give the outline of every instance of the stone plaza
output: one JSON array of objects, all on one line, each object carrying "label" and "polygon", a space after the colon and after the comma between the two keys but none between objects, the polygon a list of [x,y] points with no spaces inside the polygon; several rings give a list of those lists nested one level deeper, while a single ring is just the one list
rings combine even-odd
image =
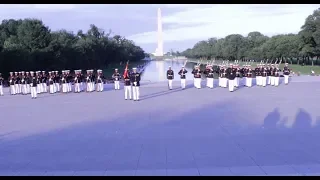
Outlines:
[{"label": "stone plaza", "polygon": [[281,83],[279,87],[268,86],[264,88],[255,86],[251,88],[242,87],[231,93],[227,89],[217,88],[217,80],[214,89],[196,89],[192,87],[192,82],[188,81],[188,88],[181,91],[179,81],[174,81],[174,90],[168,91],[166,82],[144,82],[140,88],[141,96],[139,102],[125,101],[123,89],[115,91],[110,84],[105,85],[105,91],[100,93],[45,94],[34,100],[29,96],[16,95],[11,97],[7,92],[0,100],[0,175],[38,175],[42,176],[61,175],[78,175],[99,176],[126,175],[130,176],[151,175],[167,176],[176,175],[192,176],[225,175],[320,175],[320,155],[318,154],[320,133],[320,113],[318,105],[320,101],[320,78],[308,76],[293,77],[289,85]]}]

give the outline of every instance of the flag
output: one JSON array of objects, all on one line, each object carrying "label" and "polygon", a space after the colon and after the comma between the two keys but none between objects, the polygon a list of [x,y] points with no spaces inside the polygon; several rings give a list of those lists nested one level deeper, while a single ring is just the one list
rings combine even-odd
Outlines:
[{"label": "flag", "polygon": [[127,62],[124,72],[123,77],[125,78],[128,74],[128,62]]}]

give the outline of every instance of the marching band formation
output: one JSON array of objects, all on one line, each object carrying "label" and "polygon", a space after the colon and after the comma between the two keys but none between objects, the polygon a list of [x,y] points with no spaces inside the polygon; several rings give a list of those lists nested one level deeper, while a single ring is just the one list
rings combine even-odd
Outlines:
[{"label": "marching band formation", "polygon": [[[281,70],[284,76],[284,83],[287,85],[289,82],[289,76],[291,71],[289,68],[287,62],[282,70],[279,69],[279,64],[273,63],[275,64],[265,64],[262,62],[254,68],[251,65],[252,61],[240,67],[237,60],[234,64],[227,64],[223,63],[219,65],[214,65],[214,59],[211,63],[207,63],[205,70],[200,69],[200,62],[196,65],[191,73],[193,74],[194,78],[194,87],[200,90],[201,86],[202,74],[204,74],[206,78],[206,86],[209,88],[213,88],[214,84],[214,75],[215,73],[219,75],[219,87],[226,88],[228,87],[230,92],[233,92],[235,88],[240,87],[240,81],[243,77],[244,81],[244,86],[248,87],[252,87],[252,79],[255,75],[257,86],[265,87],[266,85],[279,86],[279,80]],[[183,65],[182,68],[178,73],[180,77],[181,81],[181,88],[185,90],[186,84],[186,75],[187,71]],[[172,82],[174,78],[174,73],[170,66],[167,72],[168,86],[171,91],[172,88]],[[214,70],[213,66],[219,67]]]},{"label": "marching band formation", "polygon": [[[103,92],[106,79],[103,75],[102,70],[97,70],[96,74],[93,70],[87,70],[85,75],[81,70],[75,70],[73,74],[68,70],[63,70],[61,74],[57,71],[51,71],[47,73],[45,71],[27,72],[11,72],[8,81],[11,95],[15,95],[20,94],[24,95],[31,94],[32,99],[36,99],[38,94],[47,93],[53,94],[56,93],[68,93],[73,92],[77,93],[84,92]],[[219,65],[214,65],[214,59],[211,63],[207,63],[205,70],[201,70],[199,62],[192,71],[194,78],[194,87],[200,90],[201,86],[202,75],[205,75],[207,81],[206,85],[209,89],[214,87],[214,74],[218,74],[219,78],[219,87],[226,88],[228,87],[230,92],[241,85],[240,80],[244,79],[244,86],[248,87],[252,87],[252,80],[255,76],[257,86],[266,87],[267,85],[271,85],[277,87],[279,83],[280,72],[282,71],[284,76],[284,83],[287,85],[289,81],[290,70],[286,62],[283,70],[279,70],[279,64],[270,64],[261,62],[254,69],[249,62],[240,67],[237,61],[233,64],[223,63]],[[129,100],[139,101],[140,97],[140,88],[141,74],[134,67],[132,72],[128,71],[128,63],[122,76],[116,68],[112,76],[115,90],[120,90],[120,80],[123,80],[124,86],[124,93],[125,100],[131,99]],[[183,66],[178,73],[181,80],[181,88],[186,89],[186,75],[188,72]],[[168,88],[171,91],[174,77],[174,72],[171,67],[167,70]],[[0,96],[4,96],[3,89],[4,80],[0,74]],[[213,66],[217,66],[217,68],[213,70]]]},{"label": "marching band formation", "polygon": [[[93,70],[87,70],[85,75],[82,72],[82,70],[75,70],[73,74],[70,73],[70,70],[63,70],[61,74],[57,71],[51,71],[47,73],[45,71],[27,72],[10,72],[10,75],[8,79],[9,91],[11,95],[15,95],[19,94],[24,95],[31,94],[31,99],[36,99],[38,94],[48,93],[52,94],[57,93],[68,93],[72,92],[76,93],[85,92],[103,92],[106,79],[102,74],[102,70],[97,70],[96,74]],[[125,99],[132,99],[132,95],[134,101],[139,101],[140,74],[137,70],[137,68],[133,68],[133,72],[129,72],[128,68],[127,66],[123,75],[125,94]],[[120,90],[120,81],[122,77],[118,71],[116,68],[112,76],[114,83],[114,90]],[[4,80],[0,72],[0,96],[4,96],[3,90]]]}]

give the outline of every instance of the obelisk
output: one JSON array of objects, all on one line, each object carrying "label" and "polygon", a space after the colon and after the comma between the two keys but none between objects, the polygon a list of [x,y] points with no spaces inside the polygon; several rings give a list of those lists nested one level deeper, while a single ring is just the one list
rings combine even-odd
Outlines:
[{"label": "obelisk", "polygon": [[162,28],[162,23],[161,10],[162,9],[158,8],[157,17],[158,31],[157,38],[158,44],[156,52],[156,56],[163,56],[163,43]]}]

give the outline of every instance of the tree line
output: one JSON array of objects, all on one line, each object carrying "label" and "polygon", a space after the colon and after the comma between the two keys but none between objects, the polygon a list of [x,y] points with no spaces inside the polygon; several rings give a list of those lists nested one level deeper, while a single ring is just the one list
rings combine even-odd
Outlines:
[{"label": "tree line", "polygon": [[8,72],[23,71],[35,71],[39,70],[44,71],[69,69],[70,70],[80,69],[84,70],[97,68],[104,69],[110,64],[124,62],[128,61],[133,62],[142,60],[145,56],[145,53],[141,47],[137,46],[134,42],[119,35],[112,35],[111,29],[108,33],[92,24],[85,34],[81,29],[75,34],[66,30],[52,31],[40,20],[36,19],[20,19],[18,20],[11,19],[7,20],[3,20],[0,26],[0,72],[6,76]]},{"label": "tree line", "polygon": [[245,37],[239,34],[232,34],[220,39],[215,38],[211,38],[205,41],[201,41],[195,44],[193,47],[186,50],[180,53],[188,58],[200,58],[209,59],[214,58],[219,59],[238,60],[242,61],[253,60],[259,61],[264,59],[275,60],[284,60],[281,62],[287,62],[292,64],[311,65],[320,65],[320,8],[319,8],[306,18],[304,25],[301,27],[301,31],[297,34],[283,34],[270,37],[266,36],[259,32],[251,32]]}]

